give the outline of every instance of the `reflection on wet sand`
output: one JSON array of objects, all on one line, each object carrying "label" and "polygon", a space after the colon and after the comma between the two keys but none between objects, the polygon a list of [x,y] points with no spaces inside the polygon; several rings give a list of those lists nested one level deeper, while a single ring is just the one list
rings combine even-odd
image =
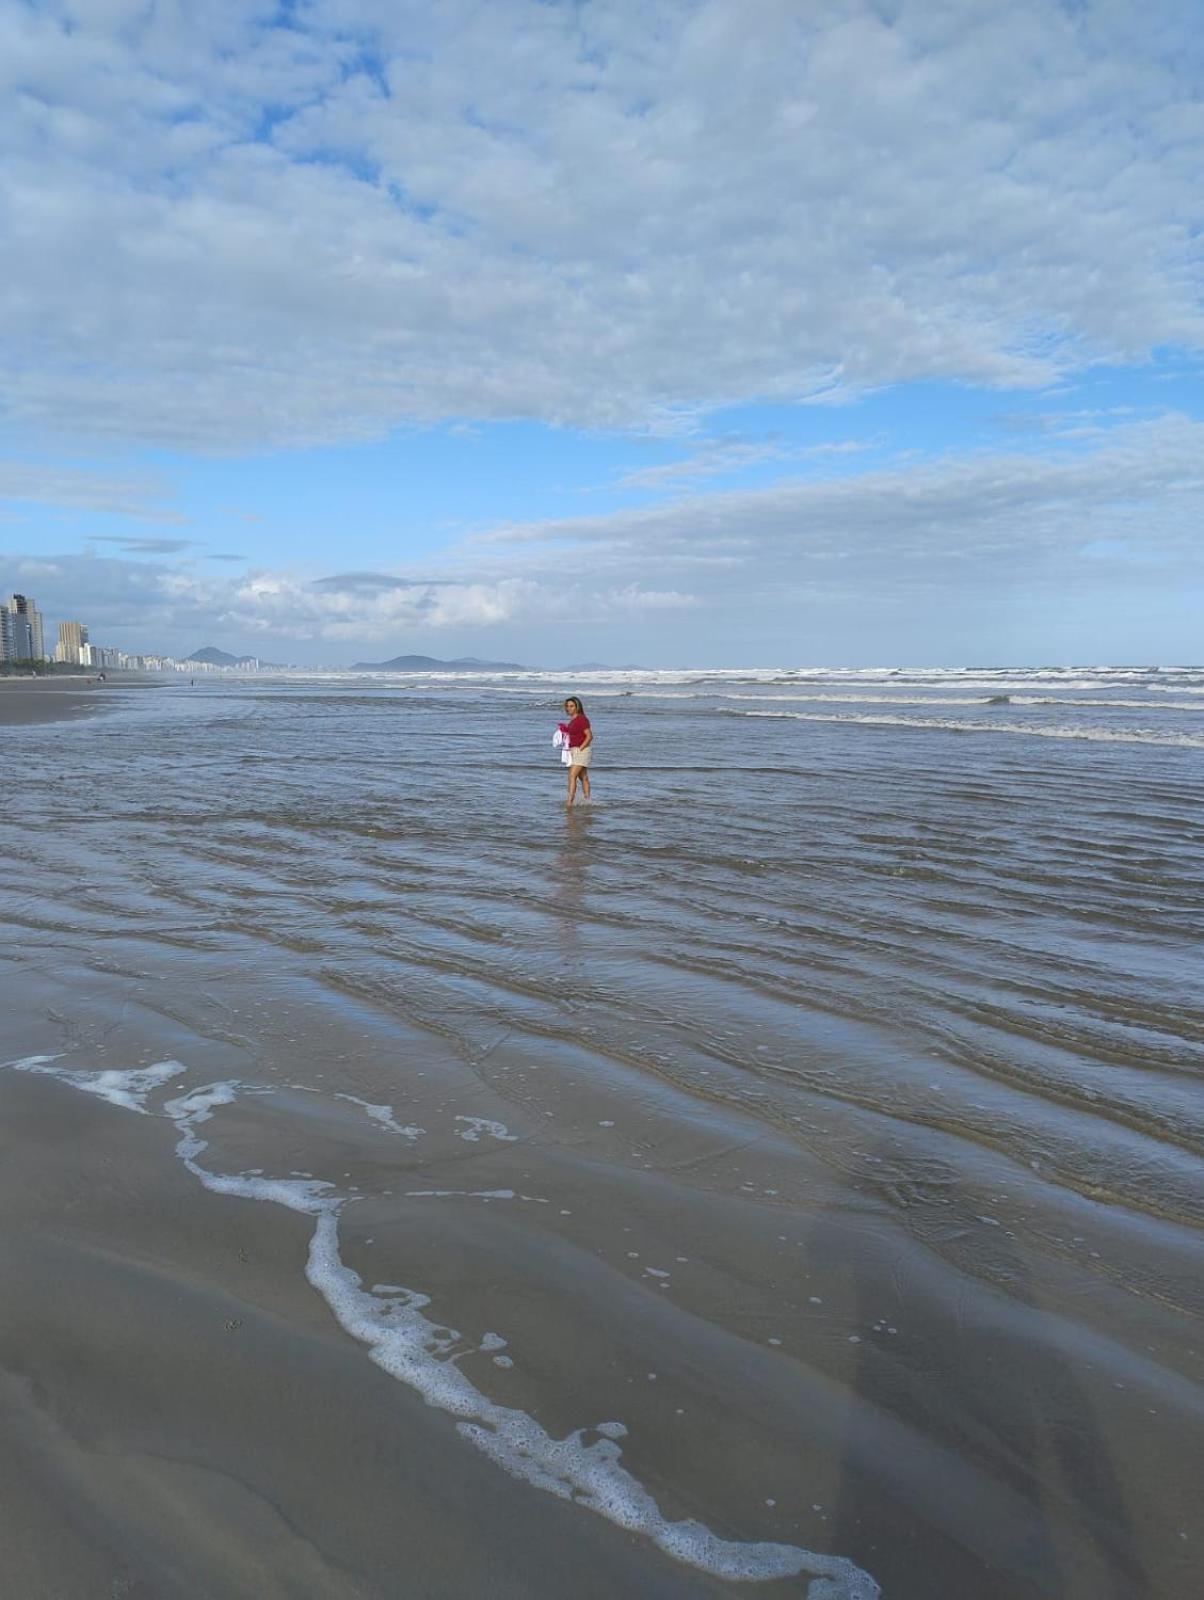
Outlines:
[{"label": "reflection on wet sand", "polygon": [[[33,802],[4,826],[13,879],[7,975],[16,1006],[5,1057],[54,1056],[53,1073],[0,1073],[0,1098],[18,1107],[34,1196],[13,1257],[44,1337],[63,1309],[39,1276],[38,1241],[54,1234],[56,1271],[89,1283],[100,1252],[149,1312],[182,1282],[218,1328],[242,1322],[269,1364],[312,1329],[314,1383],[353,1408],[370,1329],[421,1319],[421,1340],[398,1351],[371,1437],[403,1477],[416,1415],[432,1477],[393,1526],[371,1461],[339,1456],[335,1504],[358,1531],[350,1543],[318,1516],[315,1554],[284,1540],[296,1593],[392,1594],[401,1538],[425,1543],[420,1593],[566,1593],[729,1593],[739,1573],[767,1597],[811,1583],[812,1600],[942,1600],[1185,1595],[1191,1589],[1191,1490],[1199,1475],[1200,1069],[1198,759],[1189,748],[908,729],[737,719],[714,697],[664,709],[653,684],[602,709],[607,760],[595,805],[563,812],[559,770],[530,756],[548,714],[537,693],[467,697],[447,738],[449,695],[280,686],[172,697],[35,741]],[[257,1453],[272,1411],[252,1408],[213,1431],[182,1411],[169,1438],[173,1459],[237,1478],[292,1523],[305,1502],[304,1474],[340,1447],[319,1413],[287,1465]],[[94,1415],[86,1329],[72,1357],[38,1359],[10,1314],[4,1370]],[[66,767],[101,759],[120,723],[130,752],[88,813],[65,813],[48,799]],[[199,1560],[223,1593],[261,1592],[231,1502]],[[81,1436],[35,1447],[63,1512],[92,1504],[77,1472]],[[459,738],[487,733],[499,755],[493,790],[479,805],[457,777]],[[133,1480],[105,1501],[115,1556],[143,1579]],[[135,1109],[92,1093],[165,1059],[181,1065]],[[116,1459],[136,1460],[143,1414],[94,1420]],[[193,1356],[138,1333],[141,1356],[170,1386]],[[204,1109],[196,1182],[180,1188],[180,1122]],[[75,1187],[64,1117],[96,1152]],[[62,1583],[94,1569],[91,1545],[63,1555]],[[55,1561],[45,1516],[20,1559]],[[253,1262],[199,1241],[255,1236]],[[34,1422],[20,1409],[21,1460],[32,1460]],[[194,1381],[222,1384],[225,1345]],[[463,1467],[464,1507],[437,1500]],[[118,1148],[144,1205],[123,1197]],[[313,1227],[336,1229],[314,1257]]]}]

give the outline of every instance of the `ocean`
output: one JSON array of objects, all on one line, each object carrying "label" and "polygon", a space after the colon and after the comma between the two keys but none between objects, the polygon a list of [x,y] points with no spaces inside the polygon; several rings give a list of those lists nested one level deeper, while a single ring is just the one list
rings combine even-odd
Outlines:
[{"label": "ocean", "polygon": [[[149,1429],[159,1450],[241,1481],[282,1510],[292,1595],[641,1594],[809,1594],[811,1600],[1185,1600],[1200,1569],[1192,1500],[1204,1469],[1200,1347],[1204,1118],[1204,668],[648,671],[474,675],[203,677],[112,698],[103,714],[10,733],[2,1091],[26,1096],[21,1150],[44,1173],[94,1145],[93,1188],[63,1176],[14,1247],[23,1291],[39,1306],[38,1239],[72,1237],[76,1263],[114,1262],[140,1361],[154,1361],[179,1413],[143,1422],[137,1392],[93,1428],[123,1461]],[[464,1489],[458,1511],[410,1483],[395,1525],[386,1479],[312,1420],[285,1463],[256,1454],[275,1413],[248,1409],[212,1438],[202,1418],[243,1328],[255,1326],[263,1375],[303,1336],[321,1344],[330,1405],[372,1376],[365,1421],[404,1474],[417,1447]],[[567,812],[552,734],[565,693],[579,694],[594,727],[593,801]],[[189,1558],[216,1593],[266,1595],[232,1512]],[[185,1356],[153,1334],[171,1282],[215,1309],[193,1402]],[[110,1507],[117,1572],[155,1594],[209,1593],[163,1566],[143,1568],[133,1501]],[[38,1376],[59,1413],[96,1406],[84,1312],[71,1356]],[[199,1245],[249,1216],[293,1218],[247,1268]],[[424,1516],[445,1562],[401,1580],[395,1540],[421,1541]],[[63,1443],[55,1480],[68,1514],[84,1491]],[[139,1206],[117,1194],[125,1160],[148,1163]],[[10,1327],[3,1366],[23,1373],[34,1358]],[[301,1516],[306,1461],[331,1492]],[[55,1130],[69,1114],[87,1123],[69,1152]]]}]

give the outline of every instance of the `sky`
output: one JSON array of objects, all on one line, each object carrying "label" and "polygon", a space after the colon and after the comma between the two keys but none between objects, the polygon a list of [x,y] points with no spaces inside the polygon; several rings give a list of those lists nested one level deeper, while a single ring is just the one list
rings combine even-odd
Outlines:
[{"label": "sky", "polygon": [[0,589],[31,594],[48,620],[82,619],[98,644],[183,655],[205,643],[296,665],[342,665],[412,652],[557,666],[589,661],[650,666],[1190,663],[1204,660],[1204,52],[1195,0],[576,0],[40,0],[0,0]]}]

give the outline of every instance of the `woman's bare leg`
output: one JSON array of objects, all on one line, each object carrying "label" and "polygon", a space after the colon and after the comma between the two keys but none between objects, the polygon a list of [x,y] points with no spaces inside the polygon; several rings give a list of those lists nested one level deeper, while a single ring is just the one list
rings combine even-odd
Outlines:
[{"label": "woman's bare leg", "polygon": [[590,797],[590,780],[588,768],[584,766],[580,768],[580,777],[583,796],[587,801]]}]

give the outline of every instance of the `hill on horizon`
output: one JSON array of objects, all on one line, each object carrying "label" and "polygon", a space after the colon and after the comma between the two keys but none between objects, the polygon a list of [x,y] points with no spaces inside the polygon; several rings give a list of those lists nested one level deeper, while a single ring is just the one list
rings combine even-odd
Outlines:
[{"label": "hill on horizon", "polygon": [[640,671],[647,670],[634,663],[626,663],[616,667],[610,664],[596,661],[571,663],[557,670],[569,672],[603,671],[607,672],[624,671]]},{"label": "hill on horizon", "polygon": [[347,669],[351,671],[452,671],[475,670],[502,671],[526,671],[525,667],[517,663],[485,660],[473,657],[457,658],[453,660],[443,660],[423,655],[400,655],[382,662],[357,662]]},{"label": "hill on horizon", "polygon": [[236,667],[257,664],[264,667],[273,667],[279,664],[263,661],[257,657],[249,655],[237,656],[213,646],[203,646],[184,659],[189,662],[225,667]]}]

